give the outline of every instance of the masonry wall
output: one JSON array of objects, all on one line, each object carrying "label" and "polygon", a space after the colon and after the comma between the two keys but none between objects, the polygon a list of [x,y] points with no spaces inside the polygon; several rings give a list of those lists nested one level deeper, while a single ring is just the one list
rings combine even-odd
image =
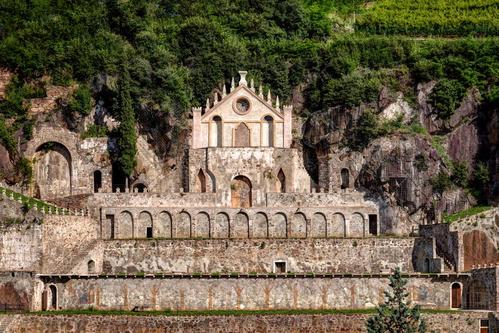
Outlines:
[{"label": "masonry wall", "polygon": [[10,226],[1,226],[0,233],[0,271],[36,271],[41,267],[42,253],[42,227],[38,224],[28,223],[30,224],[14,224]]},{"label": "masonry wall", "polygon": [[414,262],[421,261],[432,253],[431,243],[420,243],[415,238],[373,238],[371,239],[336,239],[282,240],[277,239],[261,240],[168,240],[126,240],[104,241],[103,268],[104,273],[131,273],[142,272],[151,273],[174,272],[190,273],[201,272],[211,273],[216,272],[237,272],[248,273],[255,272],[268,273],[273,272],[273,263],[277,260],[286,260],[288,272],[354,273],[372,273],[389,272],[398,266],[405,272],[414,272]]},{"label": "masonry wall", "polygon": [[41,280],[31,278],[34,274],[30,272],[0,272],[0,311],[7,310],[17,311],[20,310],[31,310],[33,307],[33,299],[36,299],[37,290],[43,287]]},{"label": "masonry wall", "polygon": [[[259,332],[290,333],[307,332],[328,333],[332,332],[351,333],[366,333],[365,320],[370,316],[366,314],[335,314],[331,315],[282,315],[262,316],[258,315],[232,316],[100,316],[78,315],[69,316],[57,315],[46,316],[26,315],[20,315],[0,316],[0,325],[8,326],[6,333],[20,332],[50,332],[57,333],[80,332],[100,332],[104,333],[115,332],[141,333],[145,331],[152,333],[174,332],[183,333],[195,333],[216,332],[220,333],[239,332]],[[465,312],[467,313],[443,314],[423,314],[428,330],[440,333],[455,333],[458,326],[460,333],[478,333],[479,319],[487,319],[489,314],[482,312]],[[498,333],[495,328],[491,333]]]},{"label": "masonry wall", "polygon": [[[365,277],[285,278],[167,278],[142,277],[134,278],[111,278],[91,278],[71,279],[66,282],[47,282],[57,287],[59,309],[83,309],[87,308],[115,310],[131,310],[135,308],[157,310],[185,310],[260,309],[339,309],[369,308],[377,305],[384,300],[384,292],[388,287],[388,277]],[[427,308],[449,309],[450,305],[450,284],[456,277],[424,277],[409,277],[407,286],[410,300]]]}]

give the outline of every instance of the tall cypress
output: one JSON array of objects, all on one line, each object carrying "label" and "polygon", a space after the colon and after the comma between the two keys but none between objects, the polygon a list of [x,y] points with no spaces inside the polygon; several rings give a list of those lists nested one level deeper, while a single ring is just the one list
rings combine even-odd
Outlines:
[{"label": "tall cypress", "polygon": [[118,128],[118,138],[117,143],[119,151],[119,155],[117,161],[123,172],[128,176],[132,175],[134,169],[136,165],[136,152],[137,154],[136,144],[137,136],[135,126],[136,121],[130,94],[130,76],[127,68],[123,68],[121,75],[118,82],[118,93],[117,102],[118,112],[120,116],[120,124]]},{"label": "tall cypress", "polygon": [[368,333],[422,333],[426,332],[426,328],[425,321],[421,318],[419,306],[411,307],[411,302],[407,300],[408,294],[405,286],[408,281],[401,276],[400,268],[397,268],[392,276],[390,276],[390,284],[391,292],[385,290],[385,303],[380,305],[376,310],[376,314],[367,320],[366,326]]}]

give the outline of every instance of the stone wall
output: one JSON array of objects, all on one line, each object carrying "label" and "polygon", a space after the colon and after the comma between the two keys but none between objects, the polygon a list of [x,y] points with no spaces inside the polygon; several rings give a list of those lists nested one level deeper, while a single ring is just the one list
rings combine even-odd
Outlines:
[{"label": "stone wall", "polygon": [[[46,316],[28,315],[0,315],[0,327],[6,327],[5,333],[24,332],[36,333],[41,332],[64,333],[89,332],[100,332],[104,333],[117,332],[142,333],[146,331],[150,333],[174,332],[181,333],[205,333],[214,332],[223,333],[236,332],[247,333],[254,332],[295,333],[328,333],[332,332],[345,333],[366,333],[365,322],[369,314],[332,314],[330,315],[262,315],[224,316],[123,316],[75,315],[71,316],[57,315]],[[479,320],[490,318],[491,327],[496,322],[493,315],[482,312],[466,312],[451,314],[423,314],[428,330],[437,333],[455,333],[458,326],[460,333],[478,333]],[[495,327],[490,333],[498,333]]]},{"label": "stone wall", "polygon": [[[256,272],[266,273],[273,272],[274,261],[286,260],[288,272],[353,273],[374,273],[389,272],[396,267],[400,267],[405,272],[415,272],[413,262],[432,253],[431,244],[418,244],[415,238],[375,238],[371,239],[352,239],[280,240],[276,239],[262,240],[163,240],[126,240],[105,241],[103,271],[107,273],[131,273],[142,272],[151,273],[174,272],[188,273],[203,272],[207,273],[220,272],[241,272],[245,273]],[[422,247],[421,254],[414,252],[418,246]]]},{"label": "stone wall", "polygon": [[42,281],[32,278],[33,273],[29,272],[0,272],[0,311],[7,310],[32,310],[32,302],[36,293],[36,286],[42,286]]},{"label": "stone wall", "polygon": [[[203,278],[157,277],[153,276],[129,278],[112,277],[104,278],[73,277],[69,279],[54,277],[42,277],[46,286],[54,285],[57,289],[57,303],[59,309],[83,309],[88,308],[113,310],[130,310],[137,308],[155,310],[212,310],[235,309],[360,309],[374,307],[384,300],[384,292],[388,287],[388,277],[334,276],[309,278],[305,277],[277,277]],[[409,300],[428,308],[450,309],[450,286],[452,282],[461,280],[465,283],[466,276],[461,277],[444,275],[438,276],[416,276],[408,277]]]},{"label": "stone wall", "polygon": [[41,273],[65,273],[69,271],[80,262],[85,259],[87,254],[96,246],[99,233],[99,223],[95,220],[91,218],[82,216],[67,216],[45,215],[42,231],[43,243],[43,260]]},{"label": "stone wall", "polygon": [[15,224],[8,226],[0,226],[0,271],[38,271],[41,265],[42,255],[42,227],[38,224],[27,223]]}]

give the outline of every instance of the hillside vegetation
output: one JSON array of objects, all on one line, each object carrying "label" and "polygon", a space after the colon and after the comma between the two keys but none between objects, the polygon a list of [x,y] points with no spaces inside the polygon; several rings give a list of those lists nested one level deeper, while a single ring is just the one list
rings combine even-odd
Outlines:
[{"label": "hillside vegetation", "polygon": [[[405,100],[414,106],[418,84],[434,80],[438,82],[430,97],[439,119],[449,119],[468,91],[473,88],[479,91],[484,105],[496,106],[499,95],[497,80],[499,70],[498,3],[493,0],[409,0],[405,1],[383,0],[369,2],[360,0],[315,1],[309,0],[174,0],[9,1],[0,0],[0,65],[14,71],[16,75],[0,105],[0,141],[16,159],[18,149],[15,136],[22,132],[23,141],[30,138],[33,121],[27,112],[26,99],[45,96],[44,83],[38,79],[47,74],[55,85],[79,84],[75,94],[63,107],[66,114],[87,116],[97,100],[128,127],[108,133],[97,124],[83,135],[106,134],[123,139],[121,146],[128,147],[133,160],[134,135],[130,120],[137,121],[145,131],[168,136],[170,143],[161,151],[167,156],[186,127],[190,107],[203,105],[213,89],[242,69],[247,69],[257,85],[262,81],[286,103],[292,102],[293,92],[303,103],[295,104],[296,115],[305,118],[314,113],[336,106],[345,109],[366,105],[374,111],[366,123],[375,122],[379,108],[376,102],[382,88],[388,89],[391,93],[402,92]],[[375,137],[389,133],[385,128],[355,141],[351,148],[362,149]],[[126,80],[126,94],[121,94],[119,76],[128,72],[130,78]],[[129,159],[123,166],[129,173],[135,162]],[[412,128],[422,127],[416,122]]]}]

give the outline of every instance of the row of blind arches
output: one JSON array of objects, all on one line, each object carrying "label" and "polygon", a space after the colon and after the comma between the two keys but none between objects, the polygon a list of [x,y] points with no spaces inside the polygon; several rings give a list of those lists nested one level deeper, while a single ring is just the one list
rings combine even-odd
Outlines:
[{"label": "row of blind arches", "polygon": [[192,219],[191,214],[184,211],[176,214],[174,219],[170,213],[165,211],[161,212],[153,219],[152,214],[146,211],[141,212],[136,219],[129,211],[122,211],[115,224],[113,217],[110,238],[122,239],[137,238],[265,238],[315,238],[338,237],[363,237],[369,235],[369,227],[365,218],[361,213],[353,213],[347,221],[342,213],[332,214],[330,220],[322,213],[314,213],[308,222],[306,215],[300,212],[289,215],[280,212],[269,216],[262,212],[250,215],[240,212],[231,217],[222,211],[211,217],[207,212],[199,212]]}]

